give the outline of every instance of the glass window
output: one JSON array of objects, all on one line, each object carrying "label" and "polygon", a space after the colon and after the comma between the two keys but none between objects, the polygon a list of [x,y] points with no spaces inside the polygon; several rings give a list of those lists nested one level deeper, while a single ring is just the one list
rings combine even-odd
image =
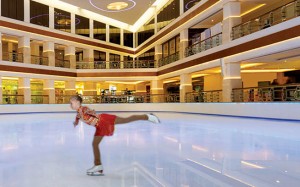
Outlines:
[{"label": "glass window", "polygon": [[184,12],[185,12],[194,6],[199,2],[202,0],[184,0]]},{"label": "glass window", "polygon": [[154,30],[155,26],[154,22],[154,18],[152,18],[151,20],[142,27],[139,30],[137,34],[138,36],[137,45],[139,45],[146,41],[148,39],[152,36],[153,36],[155,31]]},{"label": "glass window", "polygon": [[133,33],[129,31],[125,30],[124,31],[124,46],[133,47]]},{"label": "glass window", "polygon": [[101,51],[94,50],[94,61],[106,61],[106,53]]},{"label": "glass window", "polygon": [[58,9],[55,8],[54,11],[54,21],[55,29],[67,32],[69,32],[70,34],[71,30],[71,14],[68,12]]},{"label": "glass window", "polygon": [[109,27],[110,31],[109,33],[110,39],[109,41],[112,43],[119,44],[120,44],[120,28],[114,27],[115,26],[111,26]]},{"label": "glass window", "polygon": [[110,55],[110,59],[108,60],[113,61],[120,61],[120,55],[114,54],[111,53]]},{"label": "glass window", "polygon": [[138,56],[138,59],[141,60],[154,60],[155,56],[155,50],[156,49],[152,48],[151,49],[142,54],[143,55]]},{"label": "glass window", "polygon": [[106,24],[96,21],[94,21],[94,39],[103,40],[101,41],[106,41]]},{"label": "glass window", "polygon": [[46,5],[41,4],[31,0],[30,3],[30,23],[46,27],[49,27],[49,7]]},{"label": "glass window", "polygon": [[160,11],[157,16],[157,24],[158,30],[160,30],[166,26],[178,17],[179,17],[180,13],[179,8],[180,10],[180,6],[179,0],[172,0],[164,6]]},{"label": "glass window", "polygon": [[89,19],[78,15],[75,15],[75,33],[78,35],[89,37],[90,36],[89,31]]},{"label": "glass window", "polygon": [[18,20],[23,21],[24,21],[24,0],[1,0],[1,14],[2,16]]}]

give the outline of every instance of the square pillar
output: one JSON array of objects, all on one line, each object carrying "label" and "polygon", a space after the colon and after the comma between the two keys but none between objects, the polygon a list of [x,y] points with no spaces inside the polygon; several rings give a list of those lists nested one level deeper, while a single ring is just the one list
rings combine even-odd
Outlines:
[{"label": "square pillar", "polygon": [[225,44],[231,41],[231,35],[232,27],[233,27],[241,23],[241,18],[240,14],[241,10],[241,3],[238,1],[229,1],[223,5],[223,10],[222,35],[222,43]]},{"label": "square pillar", "polygon": [[156,67],[158,67],[158,62],[162,57],[162,45],[156,45],[155,48],[155,54],[154,58],[155,58]]},{"label": "square pillar", "polygon": [[94,50],[92,49],[84,49],[83,52],[83,61],[86,62],[94,62]]},{"label": "square pillar", "polygon": [[120,55],[120,69],[124,69],[124,56],[122,55]]},{"label": "square pillar", "polygon": [[31,95],[30,82],[30,78],[19,78],[18,87],[18,95],[23,95],[23,98],[18,98],[18,103],[20,104],[24,103],[22,104],[31,104]]},{"label": "square pillar", "polygon": [[89,28],[90,34],[89,32],[90,38],[94,38],[94,20],[93,19],[89,19],[89,23],[90,29]]},{"label": "square pillar", "polygon": [[18,52],[23,54],[23,63],[31,63],[31,55],[30,42],[30,38],[25,36],[20,38],[19,37],[18,44]]},{"label": "square pillar", "polygon": [[24,0],[24,22],[29,23],[30,23],[30,0]]},{"label": "square pillar", "polygon": [[[2,81],[2,77],[0,77],[0,104],[3,104],[3,94]],[[1,7],[0,6],[0,8],[1,8]]]},{"label": "square pillar", "polygon": [[180,48],[179,55],[179,59],[181,59],[185,58],[185,51],[188,46],[188,39],[189,41],[188,34],[188,29],[185,29],[181,31],[180,34]]},{"label": "square pillar", "polygon": [[191,92],[192,92],[192,78],[190,74],[181,74],[180,77],[180,102],[185,102],[185,99],[186,93]]},{"label": "square pillar", "polygon": [[54,42],[47,41],[43,43],[43,56],[48,58],[48,65],[51,66],[55,67],[55,55],[54,46]]},{"label": "square pillar", "polygon": [[54,16],[55,18],[54,11],[54,7],[49,6],[49,28],[51,29],[55,29],[54,22]]},{"label": "square pillar", "polygon": [[109,65],[110,60],[110,56],[109,52],[106,52],[106,69],[110,69],[110,63]]},{"label": "square pillar", "polygon": [[75,18],[75,14],[73,13],[71,13],[71,33],[74,34],[76,33],[75,29],[76,31],[76,26],[75,22],[76,22]]},{"label": "square pillar", "polygon": [[55,87],[54,80],[44,80],[44,85],[43,83],[44,87],[43,90],[43,94],[48,96],[48,103],[45,102],[45,100],[44,100],[44,104],[55,104]]},{"label": "square pillar", "polygon": [[67,46],[65,49],[65,58],[68,62],[69,60],[70,65],[70,69],[76,69],[76,60],[75,51],[75,47],[73,46]]},{"label": "square pillar", "polygon": [[223,102],[232,102],[232,89],[237,88],[242,88],[242,82],[241,75],[240,64],[238,63],[233,63],[225,62],[225,60],[223,59],[221,59],[221,70],[223,78],[222,89]]},{"label": "square pillar", "polygon": [[72,80],[68,80],[70,81],[66,81],[65,86],[65,95],[70,96],[76,95],[76,83],[75,79],[74,81]]}]

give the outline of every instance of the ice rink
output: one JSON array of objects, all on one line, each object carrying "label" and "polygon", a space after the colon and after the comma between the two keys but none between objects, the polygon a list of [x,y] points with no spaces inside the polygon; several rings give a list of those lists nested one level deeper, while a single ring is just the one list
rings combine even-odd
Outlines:
[{"label": "ice rink", "polygon": [[[112,187],[228,187],[267,186],[298,187],[300,183],[300,122],[227,117],[172,113],[155,113],[161,120],[161,125],[143,121],[117,126],[114,136],[105,138],[100,145],[105,176],[99,177],[86,176],[86,170],[93,166],[93,156],[91,144],[95,128],[82,123],[75,129],[72,124],[76,113],[54,113],[52,114],[36,114],[0,115],[0,187],[7,187]],[[127,116],[133,113],[116,113],[122,116]]]}]

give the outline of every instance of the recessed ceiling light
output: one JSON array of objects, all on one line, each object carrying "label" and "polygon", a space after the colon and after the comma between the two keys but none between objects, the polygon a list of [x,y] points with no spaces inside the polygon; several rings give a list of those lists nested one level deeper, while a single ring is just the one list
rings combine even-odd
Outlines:
[{"label": "recessed ceiling light", "polygon": [[95,0],[89,0],[89,3],[95,8],[102,11],[109,12],[117,12],[126,11],[132,9],[134,6],[135,8],[136,2],[133,0],[122,0],[126,2],[116,2],[108,4],[107,7],[100,7],[100,5],[98,5],[94,2],[93,1]]},{"label": "recessed ceiling light", "polygon": [[112,10],[121,10],[127,7],[128,7],[128,3],[124,2],[113,2],[115,3],[111,3],[107,5],[107,9]]}]

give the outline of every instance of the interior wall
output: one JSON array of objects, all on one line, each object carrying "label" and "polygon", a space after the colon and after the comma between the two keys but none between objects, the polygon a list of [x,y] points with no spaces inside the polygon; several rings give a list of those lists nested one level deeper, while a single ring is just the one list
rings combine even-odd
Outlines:
[{"label": "interior wall", "polygon": [[212,75],[204,76],[204,91],[218,90],[222,90],[222,79],[223,79],[221,75],[222,74],[214,74]]},{"label": "interior wall", "polygon": [[241,76],[243,82],[243,86],[244,88],[251,87],[258,87],[258,82],[261,81],[270,81],[272,83],[273,80],[276,79],[277,79],[277,73],[242,73]]}]

